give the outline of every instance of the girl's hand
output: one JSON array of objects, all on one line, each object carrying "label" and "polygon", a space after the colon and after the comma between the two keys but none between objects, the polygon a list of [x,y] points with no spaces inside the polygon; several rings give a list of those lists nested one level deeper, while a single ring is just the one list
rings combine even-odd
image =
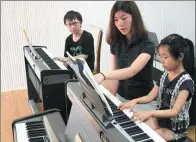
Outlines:
[{"label": "girl's hand", "polygon": [[152,112],[150,111],[144,111],[142,112],[135,112],[131,118],[133,121],[139,121],[137,120],[141,121],[145,121],[152,117]]},{"label": "girl's hand", "polygon": [[133,109],[137,103],[138,103],[136,99],[133,99],[133,100],[123,103],[121,103],[118,107],[120,110],[129,109],[131,110],[129,111],[133,111]]}]

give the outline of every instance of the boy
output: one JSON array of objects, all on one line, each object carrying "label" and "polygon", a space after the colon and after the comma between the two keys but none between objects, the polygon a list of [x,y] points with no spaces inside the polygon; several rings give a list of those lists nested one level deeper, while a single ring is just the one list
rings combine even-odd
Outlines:
[{"label": "boy", "polygon": [[67,57],[66,51],[67,53],[67,51],[75,58],[81,58],[81,57],[85,59],[91,70],[92,72],[94,69],[94,62],[95,58],[94,51],[94,41],[93,37],[90,33],[86,31],[81,29],[82,23],[83,22],[81,14],[75,11],[71,10],[66,13],[64,17],[64,23],[67,27],[71,34],[66,38],[65,45],[64,57],[60,57],[56,58],[58,60],[62,62],[66,63]]}]

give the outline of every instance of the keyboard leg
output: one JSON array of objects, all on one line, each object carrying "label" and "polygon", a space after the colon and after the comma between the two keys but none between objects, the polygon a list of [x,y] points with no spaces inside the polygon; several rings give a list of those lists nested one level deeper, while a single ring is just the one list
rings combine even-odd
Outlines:
[{"label": "keyboard leg", "polygon": [[29,104],[33,113],[34,114],[39,113],[39,111],[34,101],[35,100],[29,100]]}]

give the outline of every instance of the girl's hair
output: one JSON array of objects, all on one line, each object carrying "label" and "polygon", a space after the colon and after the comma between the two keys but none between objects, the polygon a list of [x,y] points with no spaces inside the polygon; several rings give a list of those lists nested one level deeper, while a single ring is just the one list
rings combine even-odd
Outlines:
[{"label": "girl's hair", "polygon": [[194,46],[192,41],[186,38],[185,39],[181,36],[177,34],[172,34],[162,39],[158,47],[166,45],[168,46],[168,50],[172,57],[176,60],[178,60],[181,55],[182,52],[184,55],[183,61],[183,65],[186,71],[190,74],[193,79],[194,77]]},{"label": "girl's hair", "polygon": [[83,21],[81,14],[78,12],[72,10],[70,11],[69,11],[65,14],[64,19],[64,24],[66,24],[66,21],[72,21],[76,19],[80,21],[81,24]]},{"label": "girl's hair", "polygon": [[132,15],[132,25],[131,23],[132,40],[133,40],[137,39],[141,37],[147,36],[147,34],[148,34],[146,30],[143,22],[142,17],[138,8],[135,2],[133,1],[117,1],[113,6],[110,13],[110,18],[108,32],[106,38],[107,43],[111,45],[113,43],[115,43],[119,41],[120,37],[122,35],[115,25],[114,20],[114,16],[116,12],[121,11],[125,12]]}]

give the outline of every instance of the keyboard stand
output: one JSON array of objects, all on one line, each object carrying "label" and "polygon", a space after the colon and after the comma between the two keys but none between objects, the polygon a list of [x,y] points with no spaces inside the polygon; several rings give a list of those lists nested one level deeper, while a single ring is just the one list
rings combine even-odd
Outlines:
[{"label": "keyboard stand", "polygon": [[34,101],[35,100],[29,100],[29,104],[34,115],[35,114],[36,114],[40,112],[37,107]]}]

